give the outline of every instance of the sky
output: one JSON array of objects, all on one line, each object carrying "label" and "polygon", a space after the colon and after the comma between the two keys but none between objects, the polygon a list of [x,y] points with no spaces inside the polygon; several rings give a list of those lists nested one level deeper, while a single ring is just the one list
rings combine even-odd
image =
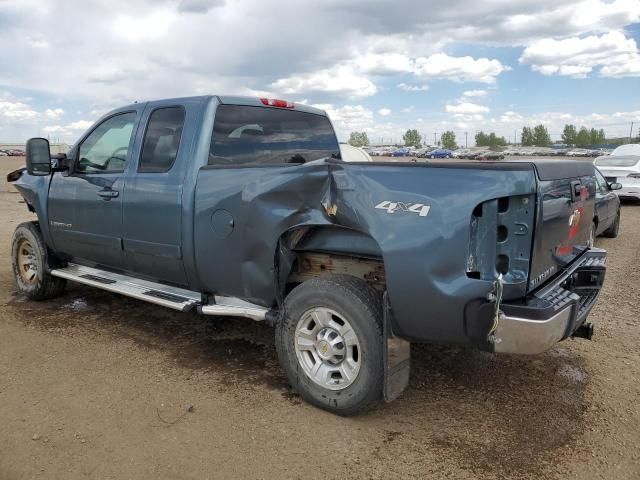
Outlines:
[{"label": "sky", "polygon": [[605,129],[608,136],[628,136],[632,120],[635,134],[640,126],[640,0],[449,0],[287,0],[0,0],[0,142],[21,142],[32,136],[48,136],[50,140],[72,143],[101,116],[113,108],[138,101],[207,94],[235,94],[279,98],[321,107],[329,113],[341,141],[348,139],[350,131],[366,131],[372,143],[399,142],[407,128],[416,128],[430,144],[446,130],[454,130],[458,143],[472,145],[475,133],[480,130],[519,140],[522,127],[544,123],[554,140],[559,140],[564,123]]}]

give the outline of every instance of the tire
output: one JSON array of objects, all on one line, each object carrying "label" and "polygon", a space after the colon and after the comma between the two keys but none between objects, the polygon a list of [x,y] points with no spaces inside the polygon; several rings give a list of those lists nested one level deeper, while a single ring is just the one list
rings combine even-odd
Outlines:
[{"label": "tire", "polygon": [[43,300],[53,298],[61,294],[65,287],[67,280],[49,275],[49,268],[52,264],[52,257],[43,239],[37,223],[33,222],[27,222],[19,225],[14,232],[12,239],[12,262],[13,272],[20,292],[32,300]]},{"label": "tire", "polygon": [[[308,280],[295,288],[285,299],[283,314],[276,327],[276,347],[279,359],[291,385],[308,403],[341,416],[350,416],[367,410],[382,398],[383,386],[383,351],[382,306],[380,295],[363,280],[346,275],[334,275],[326,277]],[[328,342],[337,342],[335,349],[342,354],[324,360],[319,356],[323,353],[331,355],[335,352]],[[318,377],[313,377],[311,372],[316,369]]]},{"label": "tire", "polygon": [[604,231],[602,235],[605,237],[611,238],[615,238],[618,236],[620,221],[620,210],[618,210],[616,217],[613,223],[608,229]]}]

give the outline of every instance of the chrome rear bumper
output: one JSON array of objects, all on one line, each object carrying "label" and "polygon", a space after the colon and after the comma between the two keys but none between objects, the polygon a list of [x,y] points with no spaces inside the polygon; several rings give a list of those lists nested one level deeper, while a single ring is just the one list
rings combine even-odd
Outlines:
[{"label": "chrome rear bumper", "polygon": [[490,339],[494,351],[502,353],[536,354],[544,352],[560,341],[574,333],[584,322],[596,301],[604,280],[605,271],[606,251],[599,249],[590,249],[575,264],[570,267],[558,278],[545,285],[524,301],[519,303],[507,303],[502,305],[497,325]]}]

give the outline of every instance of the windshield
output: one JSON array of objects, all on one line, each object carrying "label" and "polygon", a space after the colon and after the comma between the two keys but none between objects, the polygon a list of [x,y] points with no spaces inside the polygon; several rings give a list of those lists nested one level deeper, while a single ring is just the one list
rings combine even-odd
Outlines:
[{"label": "windshield", "polygon": [[326,116],[298,111],[263,107],[231,105],[219,105],[216,112],[209,157],[209,165],[246,165],[304,163],[328,157],[340,158],[340,151],[336,136],[329,120]]},{"label": "windshield", "polygon": [[640,144],[628,144],[626,145],[622,145],[613,150],[612,155],[619,156],[640,155]]},{"label": "windshield", "polygon": [[615,167],[632,167],[640,161],[640,157],[621,156],[619,157],[612,155],[610,156],[597,158],[595,161],[595,165],[606,167],[606,166]]}]

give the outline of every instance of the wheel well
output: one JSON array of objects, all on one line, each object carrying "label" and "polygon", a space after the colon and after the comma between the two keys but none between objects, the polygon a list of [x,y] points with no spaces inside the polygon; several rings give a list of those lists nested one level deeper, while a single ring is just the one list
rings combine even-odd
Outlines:
[{"label": "wheel well", "polygon": [[308,226],[289,231],[281,237],[280,246],[278,253],[278,271],[281,299],[297,285],[307,280],[337,274],[343,274],[362,279],[378,291],[383,292],[386,287],[384,263],[379,245],[367,234],[346,228],[333,226]]},{"label": "wheel well", "polygon": [[302,251],[296,253],[296,258],[286,282],[288,290],[305,281],[314,278],[320,278],[336,274],[344,274],[365,280],[371,286],[378,291],[383,292],[386,287],[386,277],[382,259],[373,259],[354,256],[322,252]]}]

